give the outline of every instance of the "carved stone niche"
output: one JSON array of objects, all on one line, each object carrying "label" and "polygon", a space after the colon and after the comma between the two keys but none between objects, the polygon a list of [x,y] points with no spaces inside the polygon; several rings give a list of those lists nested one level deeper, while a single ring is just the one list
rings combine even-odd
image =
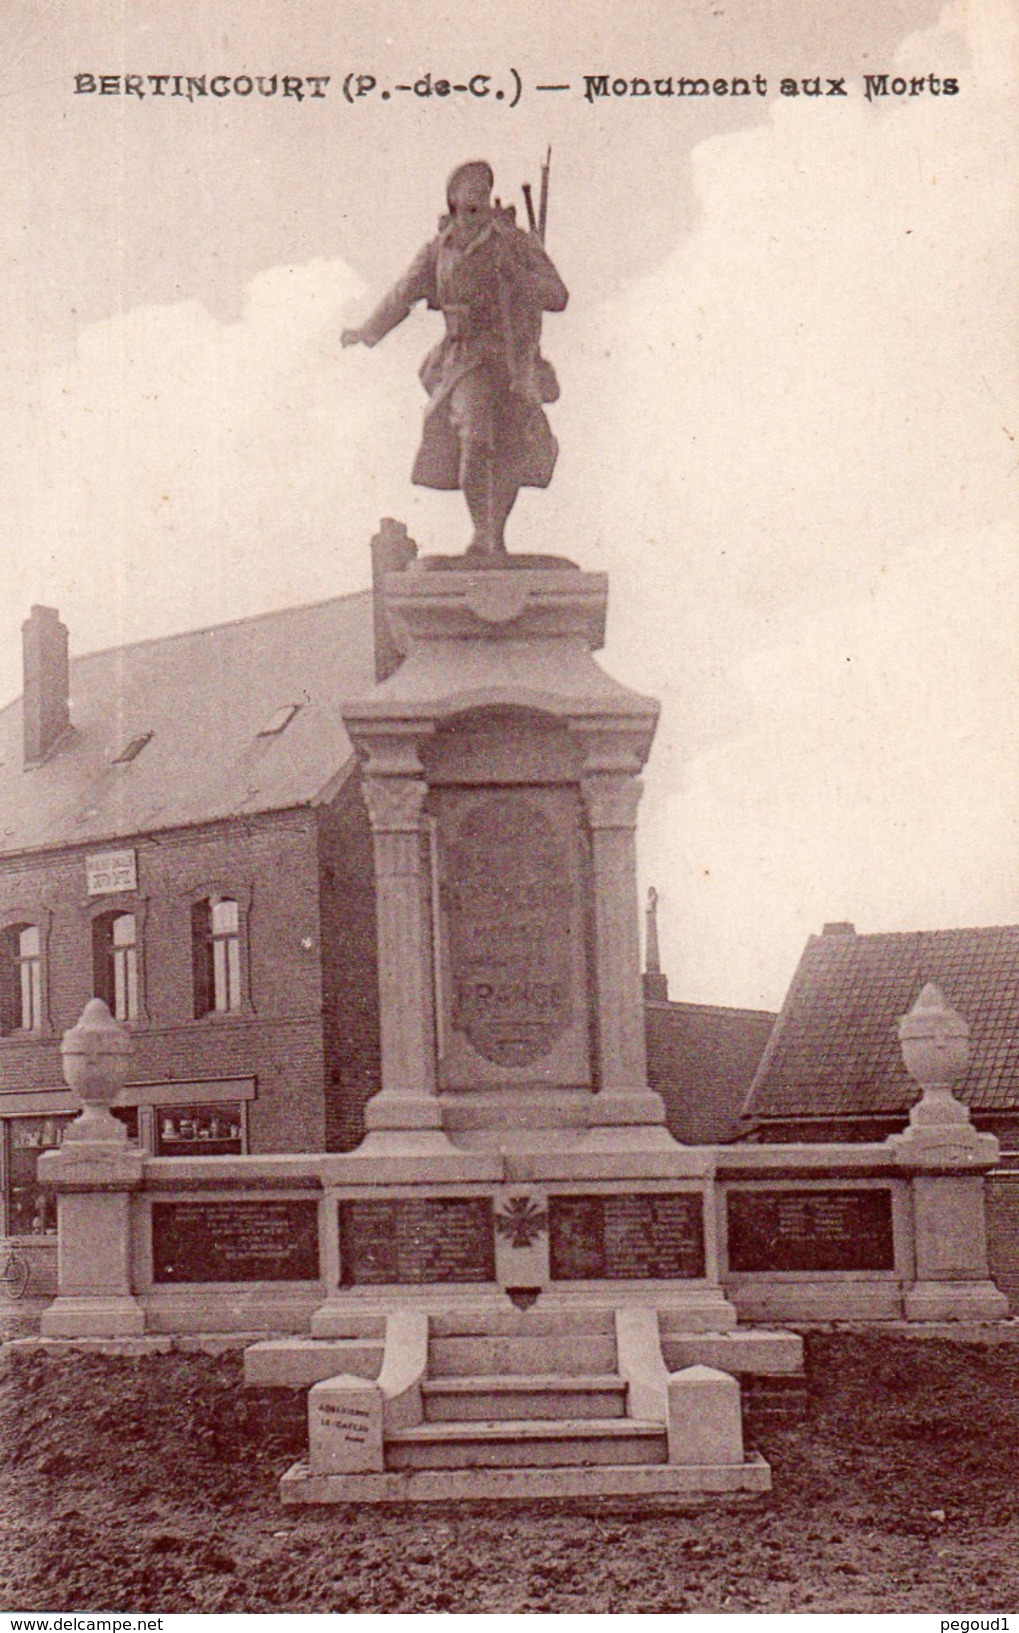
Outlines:
[{"label": "carved stone niche", "polygon": [[443,1090],[465,1091],[481,1085],[553,1085],[563,1089],[589,1088],[591,1081],[588,994],[588,910],[582,810],[576,786],[500,786],[434,788],[428,801],[434,824],[438,936],[439,1082]]}]

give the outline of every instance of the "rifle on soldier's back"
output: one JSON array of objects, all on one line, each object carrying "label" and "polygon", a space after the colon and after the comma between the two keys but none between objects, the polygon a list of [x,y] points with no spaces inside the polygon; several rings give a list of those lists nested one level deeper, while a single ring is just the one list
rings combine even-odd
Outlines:
[{"label": "rifle on soldier's back", "polygon": [[[514,342],[510,292],[507,281],[512,275],[510,267],[497,260],[496,267],[497,289],[507,369],[512,391],[520,388],[521,360]],[[531,183],[524,183],[522,187],[530,232],[543,248],[547,223],[551,150],[550,146],[542,163],[538,212],[536,218]],[[560,393],[553,369],[539,355],[541,319],[538,313],[535,333],[530,339],[539,372],[541,400],[548,402],[556,400]],[[501,224],[513,228],[516,223],[516,211],[512,205],[504,206],[496,198],[493,227],[498,234]]]},{"label": "rifle on soldier's back", "polygon": [[536,235],[540,243],[544,245],[546,235],[550,164],[551,160],[551,146],[547,150],[546,158],[541,167],[541,175],[538,216],[535,218],[531,183],[524,183],[522,187],[530,231]]}]

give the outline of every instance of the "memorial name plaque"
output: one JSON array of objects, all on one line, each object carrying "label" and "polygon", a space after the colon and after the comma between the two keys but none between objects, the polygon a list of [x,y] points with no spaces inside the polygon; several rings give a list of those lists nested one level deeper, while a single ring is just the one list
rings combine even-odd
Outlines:
[{"label": "memorial name plaque", "polygon": [[573,922],[576,916],[570,865],[548,815],[535,801],[513,792],[494,794],[474,805],[462,820],[444,855],[443,903],[447,926],[452,995],[452,1022],[484,1059],[502,1067],[525,1068],[548,1053],[573,1016]]},{"label": "memorial name plaque", "polygon": [[256,1200],[154,1203],[152,1210],[153,1274],[156,1283],[280,1281],[316,1281],[319,1277],[317,1202],[310,1200]]},{"label": "memorial name plaque", "polygon": [[729,1270],[737,1272],[772,1271],[813,1272],[894,1270],[891,1190],[882,1188],[853,1190],[730,1190],[727,1197]]},{"label": "memorial name plaque", "polygon": [[475,1282],[495,1280],[494,1226],[492,1204],[489,1198],[443,1198],[422,1200],[398,1199],[371,1201],[343,1201],[339,1205],[341,1284]]},{"label": "memorial name plaque", "polygon": [[691,1279],[705,1275],[702,1197],[696,1193],[662,1193],[553,1196],[549,1202],[551,1275],[553,1280],[605,1279]]}]

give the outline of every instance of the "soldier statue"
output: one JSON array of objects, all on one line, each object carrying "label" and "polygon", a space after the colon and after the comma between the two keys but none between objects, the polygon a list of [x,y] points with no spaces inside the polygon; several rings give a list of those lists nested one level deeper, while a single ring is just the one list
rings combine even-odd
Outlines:
[{"label": "soldier statue", "polygon": [[560,394],[554,371],[539,351],[542,312],[564,310],[569,296],[537,233],[516,227],[514,213],[491,198],[495,178],[487,161],[472,161],[456,167],[447,181],[448,215],[440,220],[438,235],[420,250],[412,265],[362,326],[342,332],[342,344],[374,346],[422,300],[443,313],[447,333],[421,364],[420,377],[430,400],[411,480],[420,486],[463,490],[474,530],[467,557],[489,562],[506,556],[504,526],[521,486],[547,487],[559,451],[542,407]]}]

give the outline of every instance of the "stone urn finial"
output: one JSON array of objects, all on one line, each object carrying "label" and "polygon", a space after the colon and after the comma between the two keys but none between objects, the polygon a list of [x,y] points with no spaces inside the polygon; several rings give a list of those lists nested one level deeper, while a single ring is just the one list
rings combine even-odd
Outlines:
[{"label": "stone urn finial", "polygon": [[905,1066],[910,1075],[922,1089],[949,1087],[965,1077],[969,1054],[969,1026],[959,1014],[947,1006],[940,987],[927,982],[910,1012],[899,1020],[898,1031]]},{"label": "stone urn finial", "polygon": [[921,1101],[913,1109],[910,1121],[969,1121],[968,1109],[954,1097],[953,1089],[965,1076],[969,1058],[969,1028],[962,1016],[948,1006],[939,987],[933,983],[926,983],[911,1011],[898,1022],[899,1041],[906,1070],[923,1091]]},{"label": "stone urn finial", "polygon": [[82,1104],[82,1113],[67,1130],[66,1139],[123,1143],[127,1136],[124,1124],[112,1115],[109,1109],[129,1076],[132,1042],[129,1032],[111,1016],[108,1006],[102,999],[94,998],[87,1003],[77,1024],[64,1033],[61,1050],[65,1083]]}]

